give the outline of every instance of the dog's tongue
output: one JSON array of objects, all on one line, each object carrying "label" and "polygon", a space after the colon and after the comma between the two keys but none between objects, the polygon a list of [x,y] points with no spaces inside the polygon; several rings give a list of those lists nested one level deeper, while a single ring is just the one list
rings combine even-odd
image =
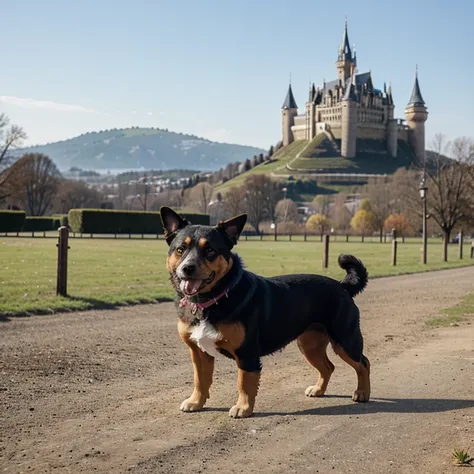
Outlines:
[{"label": "dog's tongue", "polygon": [[180,285],[181,291],[187,295],[192,295],[197,293],[202,283],[202,280],[181,280]]}]

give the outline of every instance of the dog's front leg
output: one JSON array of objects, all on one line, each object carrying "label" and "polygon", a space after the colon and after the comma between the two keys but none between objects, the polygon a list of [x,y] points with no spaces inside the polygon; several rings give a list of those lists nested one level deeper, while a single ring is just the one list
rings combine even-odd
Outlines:
[{"label": "dog's front leg", "polygon": [[192,395],[181,403],[180,409],[185,412],[192,412],[201,410],[209,397],[209,391],[212,384],[214,365],[214,358],[200,349],[194,341],[190,340],[188,331],[184,328],[182,323],[179,327],[179,332],[182,339],[189,347],[194,370],[194,387]]},{"label": "dog's front leg", "polygon": [[229,416],[233,418],[243,418],[250,417],[253,413],[255,401],[258,390],[261,372],[260,370],[256,371],[246,371],[239,367],[238,370],[238,383],[239,397],[237,403],[229,410]]}]

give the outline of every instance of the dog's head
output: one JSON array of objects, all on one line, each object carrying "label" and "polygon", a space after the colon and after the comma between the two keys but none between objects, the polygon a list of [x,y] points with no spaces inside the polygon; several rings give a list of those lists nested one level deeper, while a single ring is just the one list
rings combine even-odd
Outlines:
[{"label": "dog's head", "polygon": [[233,262],[231,250],[236,244],[248,217],[244,214],[220,223],[216,226],[192,225],[168,207],[162,207],[160,211],[161,219],[165,233],[165,238],[169,246],[169,251],[166,264],[168,270],[179,286],[180,291],[187,296],[191,296],[209,292],[231,269]]}]

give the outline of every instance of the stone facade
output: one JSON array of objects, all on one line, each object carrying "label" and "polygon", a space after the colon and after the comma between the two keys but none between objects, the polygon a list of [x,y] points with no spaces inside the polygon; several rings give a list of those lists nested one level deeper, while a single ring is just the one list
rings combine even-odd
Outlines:
[{"label": "stone facade", "polygon": [[394,104],[391,87],[379,89],[374,86],[371,72],[357,74],[357,54],[350,47],[346,22],[343,38],[336,63],[337,79],[323,83],[322,87],[310,86],[304,113],[299,115],[292,89],[290,84],[282,109],[282,140],[284,147],[296,140],[311,140],[321,133],[326,133],[335,140],[341,140],[341,155],[351,159],[357,155],[357,139],[384,140],[389,156],[397,157],[398,140],[407,141],[411,146],[418,159],[422,159],[425,147],[424,124],[428,116],[427,108],[422,98],[417,75],[410,100],[405,110],[406,122],[394,118]]}]

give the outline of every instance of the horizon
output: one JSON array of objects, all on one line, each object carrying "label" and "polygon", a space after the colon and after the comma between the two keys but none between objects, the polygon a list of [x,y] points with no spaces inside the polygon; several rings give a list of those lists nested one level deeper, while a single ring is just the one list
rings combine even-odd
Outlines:
[{"label": "horizon", "polygon": [[[13,123],[23,126],[29,137],[23,147],[56,143],[90,132],[135,127],[158,128],[219,142],[267,148],[281,139],[281,107],[291,74],[292,89],[301,114],[304,110],[310,77],[316,85],[336,77],[335,62],[347,14],[350,43],[356,45],[360,73],[371,70],[376,88],[391,84],[395,101],[395,117],[401,118],[412,89],[417,65],[421,90],[430,114],[426,124],[427,149],[435,133],[442,132],[450,139],[471,134],[474,121],[474,99],[467,94],[460,100],[447,86],[463,91],[460,81],[474,75],[474,66],[469,61],[469,13],[474,13],[474,6],[457,0],[437,3],[436,9],[426,0],[414,4],[405,0],[394,5],[380,4],[375,8],[368,1],[369,10],[344,0],[337,9],[320,2],[302,0],[297,9],[280,0],[263,0],[257,5],[245,0],[237,5],[205,0],[199,5],[187,0],[175,4],[142,0],[134,4],[104,0],[98,6],[91,0],[67,7],[56,0],[46,0],[39,5],[32,0],[25,0],[21,7],[10,4],[3,10],[6,37],[13,39],[5,53],[8,73],[2,77],[0,92],[0,112],[5,112]],[[405,32],[408,21],[412,31]]]}]

